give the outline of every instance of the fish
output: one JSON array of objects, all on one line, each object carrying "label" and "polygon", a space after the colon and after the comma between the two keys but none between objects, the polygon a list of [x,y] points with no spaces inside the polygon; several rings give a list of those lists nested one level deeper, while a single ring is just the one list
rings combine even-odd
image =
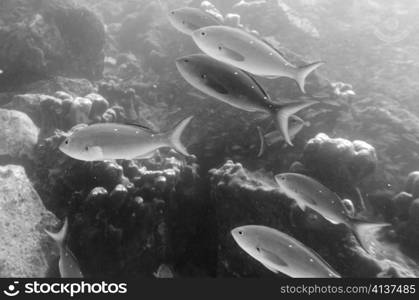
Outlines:
[{"label": "fish", "polygon": [[45,229],[46,234],[52,238],[56,243],[59,249],[60,256],[59,261],[59,270],[61,278],[83,278],[83,275],[80,269],[78,261],[74,255],[65,243],[67,237],[68,229],[68,220],[66,217],[64,223],[61,229],[58,233],[53,233]]},{"label": "fish", "polygon": [[363,238],[366,234],[367,231],[386,227],[390,225],[386,223],[371,223],[359,220],[349,217],[345,205],[338,195],[313,178],[302,174],[292,173],[283,173],[275,176],[275,180],[278,185],[279,192],[296,201],[296,204],[304,211],[307,207],[315,211],[333,224],[344,224],[351,230],[359,243],[367,252],[369,242]]},{"label": "fish", "polygon": [[235,241],[245,252],[258,261],[268,269],[276,274],[281,273],[293,278],[340,278],[341,276],[326,262],[315,252],[294,238],[282,232],[272,228],[264,226],[252,225],[248,225],[235,228],[230,232]]},{"label": "fish", "polygon": [[287,77],[295,80],[303,93],[305,94],[305,83],[307,76],[319,67],[325,63],[322,61],[317,62],[301,67],[297,67],[287,61],[281,53],[264,41],[254,35],[239,28],[228,27],[228,26],[217,25],[200,28],[192,33],[192,37],[197,46],[205,53],[213,58],[241,69],[254,75],[270,78]]},{"label": "fish", "polygon": [[191,36],[194,31],[201,28],[214,25],[221,25],[220,21],[210,14],[197,8],[185,7],[176,9],[169,12],[168,17],[169,21],[174,28],[183,33],[187,35]]},{"label": "fish", "polygon": [[156,272],[153,273],[153,275],[157,278],[161,278],[165,279],[170,278],[174,278],[174,275],[172,270],[171,267],[165,264],[161,264]]},{"label": "fish", "polygon": [[185,156],[191,156],[183,145],[180,139],[184,131],[194,116],[190,116],[182,121],[170,131],[162,133],[157,133],[146,126],[114,123],[98,123],[84,127],[72,133],[70,137],[63,141],[59,148],[65,154],[75,159],[85,161],[94,161],[124,159],[144,159],[149,157],[158,149],[162,147],[172,147],[178,152]]},{"label": "fish", "polygon": [[[260,149],[258,157],[262,156],[267,146],[271,146],[279,142],[284,141],[283,135],[279,130],[275,130],[266,134],[263,133],[261,128],[257,127],[258,132],[260,141]],[[311,126],[311,123],[303,120],[297,116],[294,115],[289,118],[289,129],[288,133],[291,140],[292,141],[295,137],[305,126],[307,127]]]},{"label": "fish", "polygon": [[178,70],[185,80],[194,87],[207,95],[241,110],[249,112],[257,112],[273,116],[276,122],[277,127],[283,135],[286,142],[290,145],[292,145],[288,132],[288,120],[290,116],[305,108],[318,103],[317,101],[312,100],[298,101],[286,103],[280,103],[272,101],[270,97],[257,81],[248,73],[240,69],[212,58],[204,54],[195,54],[176,59],[176,65]]}]

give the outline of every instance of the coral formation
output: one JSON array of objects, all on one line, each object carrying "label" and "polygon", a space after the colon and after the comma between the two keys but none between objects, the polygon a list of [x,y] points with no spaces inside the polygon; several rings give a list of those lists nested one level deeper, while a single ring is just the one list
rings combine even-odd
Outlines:
[{"label": "coral formation", "polygon": [[388,276],[391,269],[395,269],[396,276],[417,276],[416,266],[410,264],[410,259],[400,254],[389,255],[393,251],[392,240],[376,232],[370,234],[368,238],[376,243],[379,239],[382,251],[388,254],[387,259],[383,259],[380,255],[370,255],[363,251],[349,230],[343,226],[334,225],[308,212],[295,211],[295,207],[292,200],[284,197],[278,192],[272,179],[265,174],[249,172],[242,165],[228,161],[222,168],[211,170],[212,194],[216,203],[218,231],[218,246],[219,252],[218,271],[220,276],[238,276],[242,277],[273,276],[270,272],[243,253],[234,243],[229,231],[233,228],[247,224],[258,224],[274,228],[289,233],[314,250],[338,271],[343,277],[367,277]]},{"label": "coral formation", "polygon": [[[419,124],[415,85],[417,49],[412,46],[405,49],[377,44],[370,32],[348,30],[356,15],[349,2],[338,6],[332,1],[322,1],[321,5],[309,8],[296,1],[289,5],[281,1],[267,1],[250,9],[244,5],[233,8],[229,1],[206,1],[200,9],[207,10],[222,21],[242,27],[263,38],[297,66],[327,57],[328,66],[306,78],[307,97],[288,79],[258,79],[274,101],[299,101],[315,97],[321,104],[298,115],[312,124],[296,136],[293,148],[278,143],[269,148],[261,159],[256,157],[259,145],[255,127],[260,126],[267,132],[273,130],[272,124],[261,116],[246,113],[213,101],[188,86],[176,72],[175,58],[198,51],[188,37],[175,34],[158,4],[147,1],[67,1],[63,0],[41,1],[35,6],[31,0],[3,0],[0,4],[0,111],[0,154],[26,168],[10,166],[0,168],[0,203],[2,215],[2,237],[8,242],[0,254],[1,276],[59,276],[50,263],[55,264],[56,250],[41,229],[57,225],[57,221],[47,209],[61,218],[68,216],[70,221],[69,246],[79,260],[84,274],[88,277],[152,276],[161,264],[168,264],[182,277],[204,276],[270,277],[274,275],[244,254],[233,242],[229,231],[236,226],[251,224],[266,225],[288,233],[316,251],[345,277],[419,277],[419,268],[412,253],[419,245],[419,180],[418,169]],[[100,122],[138,123],[156,130],[169,128],[184,115],[195,115],[196,120],[184,138],[187,147],[197,157],[185,159],[168,150],[161,150],[148,160],[86,162],[73,160],[59,151],[58,146],[79,126]],[[311,175],[341,196],[349,215],[391,222],[392,228],[368,235],[375,243],[375,255],[365,254],[347,227],[332,225],[313,211],[301,211],[294,202],[278,192],[272,175],[288,171]],[[344,11],[341,20],[329,11]],[[16,224],[15,219],[23,217],[28,222]],[[169,0],[166,5],[173,7],[180,2]],[[398,71],[401,67],[405,75],[401,80]],[[334,82],[331,77],[352,83]]]},{"label": "coral formation", "polygon": [[0,64],[5,75],[1,77],[0,81],[10,83],[17,80],[21,83],[27,82],[39,77],[43,78],[54,75],[80,76],[92,79],[100,77],[103,69],[103,52],[105,40],[105,32],[102,22],[90,11],[82,7],[79,7],[68,1],[57,0],[51,1],[42,1],[42,5],[32,5],[32,1],[25,0],[11,1],[2,1],[0,34],[0,38],[2,46],[0,50]]}]

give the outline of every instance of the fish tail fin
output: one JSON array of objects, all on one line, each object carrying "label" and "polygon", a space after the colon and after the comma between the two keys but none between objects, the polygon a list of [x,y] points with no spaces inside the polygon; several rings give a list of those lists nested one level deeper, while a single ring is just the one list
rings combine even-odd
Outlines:
[{"label": "fish tail fin", "polygon": [[305,88],[305,82],[308,75],[310,74],[319,67],[325,63],[326,62],[320,61],[304,66],[303,66],[297,69],[296,77],[295,79],[297,82],[301,90],[304,94],[306,93]]},{"label": "fish tail fin", "polygon": [[367,240],[363,238],[366,234],[368,232],[381,230],[381,229],[392,225],[388,223],[370,223],[362,221],[356,220],[352,220],[351,223],[352,230],[356,239],[363,249],[368,253],[370,253],[369,248],[368,240]]},{"label": "fish tail fin", "polygon": [[293,144],[289,135],[288,129],[289,125],[289,117],[295,114],[301,110],[315,104],[320,102],[313,100],[309,100],[307,101],[292,102],[285,104],[281,104],[274,108],[273,112],[273,116],[277,127],[280,131],[283,136],[285,141],[288,145],[293,146]]},{"label": "fish tail fin", "polygon": [[50,236],[57,244],[60,248],[63,247],[67,235],[68,229],[68,218],[66,217],[63,225],[59,232],[55,233],[53,233],[45,229],[46,234]]},{"label": "fish tail fin", "polygon": [[281,109],[281,108],[274,111],[274,118],[276,125],[276,126],[280,131],[283,136],[286,143],[291,146],[294,146],[289,135],[288,129],[289,125],[289,118],[291,114],[287,113],[287,109]]},{"label": "fish tail fin", "polygon": [[257,129],[259,137],[260,143],[260,148],[257,157],[261,157],[264,153],[266,149],[266,144],[264,135],[262,131],[261,127],[257,126]]},{"label": "fish tail fin", "polygon": [[181,141],[181,137],[184,131],[193,118],[193,116],[189,116],[191,117],[186,118],[183,120],[177,125],[174,128],[169,134],[168,138],[169,140],[169,145],[175,149],[178,152],[185,156],[190,156],[186,148],[182,143]]}]

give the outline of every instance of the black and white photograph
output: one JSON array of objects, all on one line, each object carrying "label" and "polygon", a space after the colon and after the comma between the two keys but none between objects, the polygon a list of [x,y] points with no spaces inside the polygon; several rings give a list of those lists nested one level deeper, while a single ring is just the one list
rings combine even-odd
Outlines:
[{"label": "black and white photograph", "polygon": [[79,284],[70,294],[125,294],[147,284],[187,279],[213,280],[207,287],[227,279],[294,283],[323,278],[338,285],[351,279],[382,280],[382,284],[337,287],[333,290],[284,289],[279,293],[317,293],[402,296],[416,294],[416,284],[398,280],[419,278],[419,2],[413,0],[0,0],[0,277],[4,279],[0,297],[27,294],[70,293],[59,282]]}]

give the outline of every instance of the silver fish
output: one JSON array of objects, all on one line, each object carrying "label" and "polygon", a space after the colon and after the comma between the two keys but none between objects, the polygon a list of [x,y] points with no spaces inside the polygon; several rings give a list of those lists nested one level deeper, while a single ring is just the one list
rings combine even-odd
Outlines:
[{"label": "silver fish", "polygon": [[[260,149],[258,157],[262,156],[266,148],[284,140],[282,133],[278,130],[275,130],[266,134],[263,133],[261,127],[257,127],[260,141]],[[291,142],[295,137],[305,126],[309,127],[311,125],[310,122],[303,120],[297,116],[294,115],[289,118],[289,135]]]},{"label": "silver fish", "polygon": [[188,117],[182,121],[171,131],[164,133],[157,133],[148,128],[137,125],[129,125],[114,123],[101,123],[88,126],[76,131],[60,145],[60,150],[67,155],[78,160],[89,161],[121,159],[142,159],[150,157],[156,150],[162,147],[171,147],[185,156],[189,156],[187,150],[182,144],[180,138],[185,129],[193,117]]},{"label": "silver fish", "polygon": [[317,101],[291,102],[285,104],[274,102],[254,78],[247,73],[237,68],[214,59],[204,54],[196,54],[177,59],[176,64],[180,73],[187,82],[202,92],[234,107],[249,112],[259,112],[273,116],[279,129],[283,135],[287,143],[292,145],[288,132],[288,120],[290,116],[305,108],[317,103]]},{"label": "silver fish", "polygon": [[333,224],[344,224],[351,229],[361,246],[366,250],[368,250],[368,242],[363,238],[368,230],[370,230],[389,226],[389,224],[381,223],[369,223],[353,219],[349,217],[343,202],[338,195],[313,178],[302,174],[292,173],[283,173],[275,176],[275,179],[279,187],[279,191],[288,197],[296,201],[297,205],[303,210],[308,207],[317,212],[327,220]]},{"label": "silver fish", "polygon": [[248,225],[235,228],[230,232],[236,242],[243,250],[270,270],[275,273],[281,273],[294,278],[337,278],[342,277],[316,253],[292,237],[284,233],[269,227],[252,225]]},{"label": "silver fish", "polygon": [[220,23],[215,17],[208,13],[198,8],[185,7],[170,11],[168,15],[169,20],[173,27],[179,31],[187,35],[191,36],[194,31],[201,28],[214,25],[220,25]]},{"label": "silver fish", "polygon": [[301,67],[297,67],[288,62],[280,53],[266,42],[251,34],[239,28],[217,25],[219,26],[210,26],[199,29],[193,32],[192,36],[194,41],[201,50],[208,55],[216,59],[234,66],[255,75],[272,78],[283,77],[287,77],[295,80],[298,84],[302,92],[305,93],[305,80],[308,75],[325,62],[317,62]]},{"label": "silver fish", "polygon": [[67,236],[68,230],[68,219],[66,218],[63,226],[58,233],[53,233],[47,230],[44,231],[56,242],[59,249],[60,254],[59,263],[59,268],[60,274],[62,278],[83,278],[83,275],[80,269],[79,264],[77,260],[69,248],[65,245],[65,241]]}]

